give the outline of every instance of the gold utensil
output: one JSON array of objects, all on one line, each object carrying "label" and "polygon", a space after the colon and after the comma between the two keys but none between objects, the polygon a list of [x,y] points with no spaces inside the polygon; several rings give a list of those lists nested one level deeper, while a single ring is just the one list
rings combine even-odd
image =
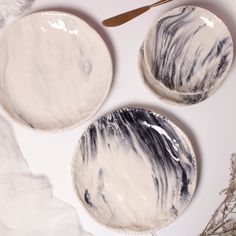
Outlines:
[{"label": "gold utensil", "polygon": [[127,22],[144,13],[152,8],[166,3],[171,1],[173,0],[161,0],[153,4],[144,6],[144,7],[139,8],[123,13],[112,17],[107,19],[102,22],[103,25],[109,27],[113,27],[118,26]]}]

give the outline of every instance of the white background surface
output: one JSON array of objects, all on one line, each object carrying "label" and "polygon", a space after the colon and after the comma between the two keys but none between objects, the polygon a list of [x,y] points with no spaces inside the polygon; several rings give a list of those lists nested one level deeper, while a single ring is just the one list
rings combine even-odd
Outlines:
[{"label": "white background surface", "polygon": [[22,126],[12,120],[2,111],[14,126],[17,139],[24,156],[28,162],[33,173],[48,176],[54,188],[54,193],[56,197],[69,203],[76,207],[82,223],[85,229],[91,232],[96,236],[108,236],[125,235],[108,229],[98,224],[92,219],[88,215],[80,204],[73,189],[71,174],[71,162],[76,144],[82,133],[95,119],[111,111],[124,106],[137,106],[146,107],[165,115],[171,119],[188,134],[194,146],[197,155],[199,167],[199,175],[196,193],[189,207],[175,222],[158,232],[157,236],[195,236],[200,234],[208,221],[213,211],[218,205],[221,199],[218,194],[228,183],[230,159],[231,153],[236,152],[236,113],[235,108],[236,92],[236,66],[235,59],[229,75],[219,90],[211,97],[205,101],[196,105],[188,106],[171,105],[158,99],[141,81],[137,65],[137,58],[139,49],[150,25],[160,14],[176,6],[188,4],[204,7],[212,11],[224,21],[231,32],[236,46],[236,0],[187,0],[176,0],[161,7],[157,8],[122,26],[114,28],[104,28],[101,24],[102,20],[113,15],[154,2],[149,0],[144,1],[134,0],[82,0],[37,0],[30,11],[47,10],[63,10],[78,15],[92,25],[102,36],[110,48],[114,63],[114,82],[110,93],[105,103],[98,113],[92,119],[81,126],[71,130],[59,133],[50,133],[32,130]]}]

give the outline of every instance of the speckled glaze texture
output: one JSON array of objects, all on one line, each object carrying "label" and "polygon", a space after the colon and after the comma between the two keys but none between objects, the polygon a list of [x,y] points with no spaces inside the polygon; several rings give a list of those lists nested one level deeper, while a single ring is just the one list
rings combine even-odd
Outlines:
[{"label": "speckled glaze texture", "polygon": [[128,232],[138,232],[151,231],[165,226],[171,222],[182,213],[189,203],[193,195],[196,185],[196,158],[190,142],[184,133],[170,121],[164,117],[150,111],[139,109],[121,109],[102,117],[90,126],[80,139],[72,166],[75,188],[81,201],[92,217],[101,223],[111,228]]},{"label": "speckled glaze texture", "polygon": [[85,122],[95,114],[103,103],[108,94],[112,80],[112,64],[109,52],[105,44],[101,38],[87,23],[72,15],[60,12],[39,12],[27,16],[14,23],[6,32],[1,39],[0,44],[0,100],[5,109],[16,119],[31,127],[39,129],[52,130],[64,129],[71,126]]},{"label": "speckled glaze texture", "polygon": [[158,19],[150,29],[144,42],[143,51],[143,60],[142,64],[146,67],[147,76],[143,79],[151,89],[157,94],[176,103],[191,104],[197,103],[204,100],[214,93],[226,76],[233,60],[233,42],[229,31],[223,22],[212,13],[205,9],[193,6],[184,6],[172,10],[166,13]]}]

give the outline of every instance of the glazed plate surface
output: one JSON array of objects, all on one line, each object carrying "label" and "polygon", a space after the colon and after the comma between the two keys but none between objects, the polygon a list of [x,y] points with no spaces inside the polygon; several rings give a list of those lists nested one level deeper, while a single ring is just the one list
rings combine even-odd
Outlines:
[{"label": "glazed plate surface", "polygon": [[73,165],[73,173],[74,185],[80,200],[92,217],[99,222],[111,228],[128,232],[138,232],[151,231],[165,226],[170,223],[183,212],[188,205],[195,191],[197,177],[196,158],[191,143],[187,137],[176,125],[166,118],[153,112],[140,109],[121,109],[100,118],[91,125],[83,134],[78,144]]},{"label": "glazed plate surface", "polygon": [[112,64],[109,52],[104,42],[97,32],[89,26],[86,22],[75,16],[61,12],[50,12],[44,12],[34,13],[22,18],[12,25],[9,28],[1,38],[0,43],[0,54],[1,58],[0,63],[0,90],[1,88],[0,99],[1,103],[6,110],[16,119],[27,125],[37,129],[52,130],[64,129],[68,127],[83,123],[93,116],[101,106],[108,94],[112,80]]},{"label": "glazed plate surface", "polygon": [[226,76],[230,68],[233,58],[233,43],[230,32],[222,20],[209,11],[200,7],[190,6],[182,6],[169,11],[162,15],[151,27],[144,42],[143,50],[143,54],[146,71],[149,75],[144,80],[149,87],[158,95],[175,103],[192,104],[200,102],[204,100],[216,91]]}]

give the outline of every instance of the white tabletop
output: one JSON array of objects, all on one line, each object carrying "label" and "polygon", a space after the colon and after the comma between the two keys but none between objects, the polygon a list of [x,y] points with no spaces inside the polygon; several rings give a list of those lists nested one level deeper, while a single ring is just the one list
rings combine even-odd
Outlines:
[{"label": "white tabletop", "polygon": [[209,9],[221,18],[230,29],[235,43],[236,39],[236,16],[235,12],[236,0],[187,0],[176,0],[164,6],[157,8],[122,26],[114,28],[104,28],[101,24],[102,20],[113,15],[154,2],[149,0],[145,1],[130,0],[128,1],[106,0],[95,1],[91,0],[82,1],[74,0],[37,0],[30,11],[47,10],[60,10],[70,12],[84,19],[98,31],[109,46],[114,62],[114,80],[111,91],[105,103],[96,115],[89,121],[79,127],[68,131],[56,133],[50,133],[31,130],[16,123],[6,114],[2,112],[11,122],[15,129],[16,136],[24,156],[28,162],[33,173],[48,176],[54,188],[54,193],[56,197],[76,207],[84,228],[97,236],[111,236],[122,235],[96,223],[86,212],[79,202],[73,188],[71,174],[71,162],[77,141],[86,127],[99,117],[111,111],[124,106],[138,106],[151,109],[168,117],[187,133],[193,144],[197,155],[199,167],[199,180],[195,196],[187,209],[175,222],[159,231],[157,236],[194,236],[199,235],[210,218],[212,213],[220,202],[221,198],[218,193],[227,186],[229,176],[230,154],[236,151],[236,122],[235,95],[236,82],[234,75],[236,71],[236,65],[235,60],[227,78],[219,90],[211,97],[199,104],[190,106],[182,106],[172,105],[160,100],[143,84],[138,71],[137,60],[139,49],[152,22],[162,13],[176,6],[185,5],[197,5]]}]

